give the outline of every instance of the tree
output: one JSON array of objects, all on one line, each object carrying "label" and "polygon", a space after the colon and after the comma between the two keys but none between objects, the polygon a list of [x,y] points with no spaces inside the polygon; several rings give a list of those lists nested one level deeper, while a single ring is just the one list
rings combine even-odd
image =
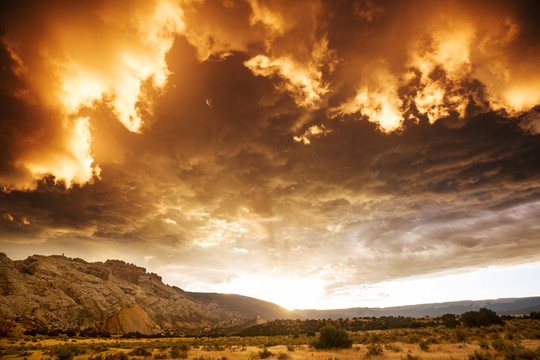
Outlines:
[{"label": "tree", "polygon": [[320,329],[320,336],[318,340],[313,344],[315,348],[319,349],[342,348],[350,348],[352,345],[352,339],[350,339],[349,334],[343,329],[337,328],[333,326],[327,326]]},{"label": "tree", "polygon": [[474,327],[487,326],[497,324],[503,324],[502,320],[497,315],[494,311],[486,308],[482,308],[478,311],[470,311],[463,313],[460,317],[460,321],[466,326],[470,327]]},{"label": "tree", "polygon": [[456,327],[459,323],[459,322],[456,317],[456,315],[447,313],[441,316],[441,319],[443,323],[446,327],[452,328]]}]

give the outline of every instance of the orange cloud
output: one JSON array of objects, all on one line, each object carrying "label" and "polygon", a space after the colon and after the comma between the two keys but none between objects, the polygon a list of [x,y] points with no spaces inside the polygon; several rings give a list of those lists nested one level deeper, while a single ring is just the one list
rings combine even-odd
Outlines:
[{"label": "orange cloud", "polygon": [[282,81],[275,86],[280,90],[290,94],[294,99],[298,106],[309,107],[317,107],[321,101],[321,97],[329,91],[328,86],[323,79],[323,74],[321,68],[326,65],[326,61],[332,62],[331,55],[327,47],[328,43],[324,37],[319,43],[315,44],[311,58],[305,61],[299,61],[290,56],[285,55],[280,57],[270,58],[264,55],[258,55],[245,62],[244,65],[252,71],[255,76],[276,77]]},{"label": "orange cloud", "polygon": [[377,123],[380,129],[385,132],[390,132],[398,129],[403,125],[402,102],[398,95],[399,79],[389,71],[384,64],[379,64],[376,72],[371,74],[372,78],[370,83],[364,85],[358,89],[354,98],[340,105],[338,108],[331,110],[334,117],[340,115],[353,114],[359,112],[373,122]]},{"label": "orange cloud", "polygon": [[433,5],[423,12],[423,16],[428,19],[424,26],[413,25],[403,26],[400,34],[393,33],[387,36],[389,45],[395,42],[394,37],[405,44],[401,55],[394,47],[375,49],[369,58],[360,58],[359,63],[368,70],[350,73],[357,78],[356,95],[330,110],[331,116],[336,116],[357,113],[378,124],[380,129],[385,132],[399,130],[407,118],[423,116],[432,124],[440,119],[454,116],[464,119],[470,106],[479,106],[483,111],[504,109],[514,116],[527,111],[540,103],[540,52],[532,50],[527,53],[516,52],[516,48],[520,35],[520,26],[517,20],[505,13],[495,12],[481,18],[475,15],[475,9],[464,4],[455,4],[449,9]]},{"label": "orange cloud", "polygon": [[304,132],[304,134],[300,136],[295,136],[293,137],[294,141],[299,142],[301,142],[307,145],[311,143],[311,138],[313,137],[326,135],[332,132],[332,130],[328,129],[323,124],[320,126],[314,125]]},{"label": "orange cloud", "polygon": [[[74,6],[62,11],[47,13],[38,13],[36,17],[43,25],[45,31],[30,36],[22,29],[9,30],[3,40],[17,66],[13,71],[27,82],[28,87],[18,96],[26,101],[39,102],[48,108],[56,109],[50,124],[61,136],[55,135],[53,147],[49,146],[49,138],[36,139],[33,149],[22,154],[14,161],[16,166],[29,172],[31,178],[13,183],[13,187],[29,187],[33,178],[38,178],[46,174],[53,174],[56,178],[65,180],[68,185],[73,182],[84,183],[99,173],[99,166],[94,161],[92,154],[92,119],[87,116],[80,116],[80,112],[86,108],[91,108],[98,102],[106,103],[116,117],[129,131],[138,133],[142,130],[143,120],[138,109],[138,103],[148,102],[143,93],[143,85],[150,83],[152,87],[159,90],[165,86],[169,72],[164,58],[173,43],[174,37],[183,30],[182,11],[177,2],[164,0],[136,4],[126,8],[124,3],[97,3],[90,9]],[[37,53],[34,44],[38,44]],[[145,109],[151,109],[150,103]]]}]

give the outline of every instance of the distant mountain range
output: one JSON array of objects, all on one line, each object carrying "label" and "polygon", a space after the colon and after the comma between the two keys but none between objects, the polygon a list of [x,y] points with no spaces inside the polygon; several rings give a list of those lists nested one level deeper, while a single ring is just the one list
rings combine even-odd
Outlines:
[{"label": "distant mountain range", "polygon": [[525,314],[540,310],[540,297],[475,301],[465,301],[384,308],[359,308],[328,310],[303,310],[289,311],[275,304],[249,297],[230,294],[187,292],[177,287],[164,284],[160,276],[147,272],[144,268],[118,260],[91,263],[81,259],[56,255],[50,256],[33,255],[24,260],[11,261],[4,253],[0,253],[0,336],[21,335],[24,330],[71,329],[79,330],[90,329],[117,334],[136,332],[147,334],[169,331],[182,334],[208,331],[214,329],[239,329],[277,319],[333,319],[371,316],[437,316],[447,313],[460,314],[466,311],[487,307],[501,314]]},{"label": "distant mountain range", "polygon": [[379,308],[373,308],[363,307],[343,309],[317,310],[295,310],[295,313],[307,319],[331,319],[360,317],[401,316],[410,317],[439,316],[447,313],[459,315],[467,311],[478,310],[483,307],[491,309],[500,315],[509,315],[528,314],[533,311],[540,311],[540,297],[528,297],[526,298],[505,298],[489,300],[467,301],[461,301],[437,303]]}]

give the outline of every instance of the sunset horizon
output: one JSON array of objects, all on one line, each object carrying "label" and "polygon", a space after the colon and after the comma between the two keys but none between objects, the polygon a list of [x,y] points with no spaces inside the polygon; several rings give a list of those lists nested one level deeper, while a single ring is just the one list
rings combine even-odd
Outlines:
[{"label": "sunset horizon", "polygon": [[157,0],[69,2],[14,1],[0,5],[0,250],[13,260],[23,260],[30,256],[59,254],[92,262],[119,259],[160,275],[165,283],[187,291],[245,295],[277,304],[287,309],[341,309],[357,307],[383,307],[456,301],[540,296],[540,138],[540,7],[535,1],[389,1]]},{"label": "sunset horizon", "polygon": [[[13,260],[21,261],[33,256],[62,257],[70,260],[77,259],[90,262],[105,262],[109,260],[116,260],[142,268],[148,273],[154,273],[161,277],[164,284],[168,286],[178,287],[185,291],[199,293],[218,293],[226,295],[236,295],[245,296],[273,303],[290,311],[303,310],[335,310],[357,308],[368,308],[373,309],[432,304],[459,303],[474,301],[509,299],[520,299],[536,297],[540,297],[540,293],[535,285],[523,291],[518,283],[516,288],[504,289],[503,291],[497,290],[501,275],[510,279],[525,278],[528,283],[533,284],[538,270],[538,264],[529,264],[513,267],[509,270],[502,267],[494,267],[461,273],[455,273],[432,275],[431,279],[422,277],[396,280],[372,285],[374,289],[380,292],[381,289],[390,293],[382,298],[363,300],[345,297],[328,301],[321,295],[323,301],[311,302],[303,297],[298,298],[297,293],[291,298],[293,302],[287,302],[279,292],[273,295],[262,292],[253,292],[242,288],[232,289],[232,291],[219,289],[209,290],[204,287],[191,288],[189,284],[185,287],[173,280],[171,282],[157,270],[140,264],[130,262],[120,258],[96,259],[86,259],[80,256],[71,256],[67,253],[30,254],[26,257],[9,257]],[[485,281],[492,282],[478,293],[470,290],[479,284],[486,285]],[[307,304],[304,306],[295,307],[290,304]],[[373,289],[367,289],[366,293],[373,294]],[[434,296],[425,294],[433,292],[437,290]],[[314,288],[316,292],[321,288]],[[440,288],[446,288],[442,292]],[[281,279],[278,286],[282,284]]]}]

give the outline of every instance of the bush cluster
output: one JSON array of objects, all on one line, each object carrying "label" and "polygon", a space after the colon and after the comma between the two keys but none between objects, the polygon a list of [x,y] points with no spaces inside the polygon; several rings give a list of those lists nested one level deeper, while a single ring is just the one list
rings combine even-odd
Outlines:
[{"label": "bush cluster", "polygon": [[133,356],[140,356],[147,357],[152,355],[151,352],[143,348],[139,347],[132,350],[128,355]]},{"label": "bush cluster", "polygon": [[66,345],[62,345],[53,347],[44,353],[50,355],[54,358],[60,360],[72,360],[74,356],[84,354],[87,350],[77,345],[70,344]]},{"label": "bush cluster", "polygon": [[470,327],[476,327],[494,325],[502,325],[503,322],[497,314],[492,310],[486,308],[482,308],[478,311],[470,311],[463,313],[460,317],[460,322],[464,325]]},{"label": "bush cluster", "polygon": [[326,326],[321,329],[319,339],[312,344],[315,348],[320,349],[343,348],[348,348],[352,347],[353,342],[348,333],[343,329],[337,328],[333,326]]},{"label": "bush cluster", "polygon": [[274,355],[274,354],[265,347],[262,351],[259,351],[259,358],[261,359],[265,359],[270,357]]},{"label": "bush cluster", "polygon": [[118,353],[113,353],[102,355],[104,354],[100,354],[94,357],[94,356],[89,357],[89,360],[129,360],[129,358],[127,354],[123,352],[116,352]]},{"label": "bush cluster", "polygon": [[381,345],[377,343],[373,343],[375,344],[370,344],[367,349],[370,356],[381,356],[383,353],[383,349]]}]

